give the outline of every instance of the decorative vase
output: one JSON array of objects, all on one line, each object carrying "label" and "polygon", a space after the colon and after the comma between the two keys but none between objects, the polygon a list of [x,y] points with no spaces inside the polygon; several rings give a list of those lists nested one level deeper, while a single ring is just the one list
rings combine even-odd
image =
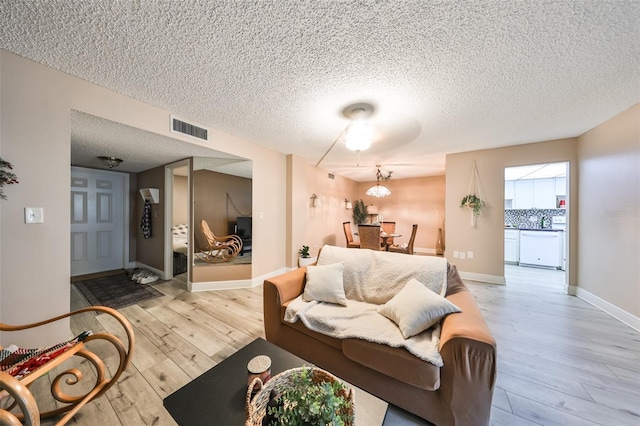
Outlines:
[{"label": "decorative vase", "polygon": [[435,248],[436,252],[436,255],[443,255],[444,253],[444,244],[443,239],[442,228],[438,228],[438,234]]}]

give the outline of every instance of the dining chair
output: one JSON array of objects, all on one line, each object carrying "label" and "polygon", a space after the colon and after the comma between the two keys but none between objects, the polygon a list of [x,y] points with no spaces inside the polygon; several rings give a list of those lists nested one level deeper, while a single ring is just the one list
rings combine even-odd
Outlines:
[{"label": "dining chair", "polygon": [[[389,234],[394,234],[395,232],[396,226],[396,222],[394,221],[385,221],[381,223],[381,230],[386,233]],[[387,245],[390,245],[389,246],[394,244],[394,237],[388,237],[387,240]],[[383,241],[381,238],[380,243],[381,247],[385,249],[385,246]]]},{"label": "dining chair", "polygon": [[343,228],[346,240],[346,247],[349,248],[360,248],[360,244],[359,242],[355,242],[353,236],[351,229],[350,223],[348,220],[347,222],[343,222]]},{"label": "dining chair", "polygon": [[391,252],[409,254],[414,255],[414,243],[418,225],[414,224],[412,227],[412,232],[408,243],[406,248],[403,248],[397,245],[388,247],[388,251]]},{"label": "dining chair", "polygon": [[360,248],[363,249],[381,250],[380,243],[380,229],[381,229],[379,225],[358,225],[358,230],[360,241]]}]

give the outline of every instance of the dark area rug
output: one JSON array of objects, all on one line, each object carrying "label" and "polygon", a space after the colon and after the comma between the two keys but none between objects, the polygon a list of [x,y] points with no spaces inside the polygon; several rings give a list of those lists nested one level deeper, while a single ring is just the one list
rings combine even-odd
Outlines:
[{"label": "dark area rug", "polygon": [[74,284],[92,306],[107,306],[116,309],[121,308],[162,296],[163,294],[151,286],[132,281],[130,276],[127,273],[75,282]]}]

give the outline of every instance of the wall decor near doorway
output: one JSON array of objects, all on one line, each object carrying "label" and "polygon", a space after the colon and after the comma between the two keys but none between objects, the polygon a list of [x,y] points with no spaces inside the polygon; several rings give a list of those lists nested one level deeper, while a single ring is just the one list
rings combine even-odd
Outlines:
[{"label": "wall decor near doorway", "polygon": [[470,181],[467,193],[462,199],[460,206],[462,208],[469,208],[471,211],[471,226],[475,227],[477,223],[477,218],[486,204],[484,200],[484,196],[482,192],[480,180],[476,164],[474,160],[472,167]]}]

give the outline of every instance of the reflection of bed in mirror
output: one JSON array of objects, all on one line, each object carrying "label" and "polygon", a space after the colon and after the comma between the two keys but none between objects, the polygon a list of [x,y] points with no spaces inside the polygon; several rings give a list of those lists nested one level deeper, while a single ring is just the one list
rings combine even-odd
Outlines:
[{"label": "reflection of bed in mirror", "polygon": [[173,276],[177,275],[187,271],[188,234],[188,224],[179,224],[172,227],[172,235],[173,239],[172,243],[174,263],[173,270]]}]

